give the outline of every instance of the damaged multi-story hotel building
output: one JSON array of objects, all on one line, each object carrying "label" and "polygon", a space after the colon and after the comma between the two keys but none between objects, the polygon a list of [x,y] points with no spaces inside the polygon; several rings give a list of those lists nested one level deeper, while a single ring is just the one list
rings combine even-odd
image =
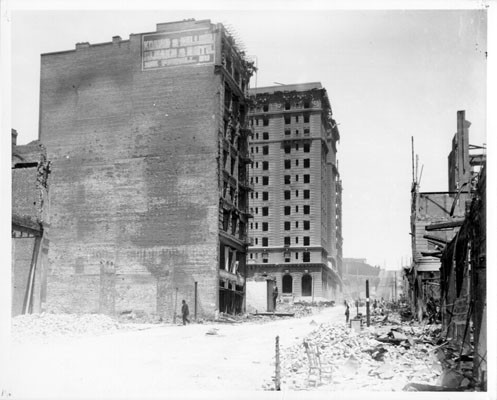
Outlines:
[{"label": "damaged multi-story hotel building", "polygon": [[281,298],[335,300],[341,294],[342,245],[341,222],[341,183],[336,155],[339,133],[326,91],[318,82],[251,89],[252,107],[250,111],[250,119],[254,134],[250,141],[250,151],[255,160],[250,169],[250,178],[255,190],[251,195],[251,207],[254,218],[250,223],[251,246],[249,250],[248,275],[251,279],[270,280],[276,283]]},{"label": "damaged multi-story hotel building", "polygon": [[131,34],[128,41],[114,36],[111,42],[98,44],[76,43],[76,49],[41,55],[40,138],[46,146],[52,164],[51,213],[51,237],[45,309],[67,312],[100,312],[112,314],[128,310],[138,310],[170,319],[177,311],[183,298],[190,306],[191,312],[204,317],[213,315],[216,310],[233,313],[242,311],[244,306],[246,255],[248,240],[247,231],[249,220],[247,166],[251,160],[248,150],[247,93],[254,68],[223,26],[209,21],[184,21],[158,24],[155,32]]}]

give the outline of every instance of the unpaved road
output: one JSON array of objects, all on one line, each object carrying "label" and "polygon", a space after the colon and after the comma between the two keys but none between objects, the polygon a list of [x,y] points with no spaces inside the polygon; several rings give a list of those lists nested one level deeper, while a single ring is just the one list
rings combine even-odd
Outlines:
[{"label": "unpaved road", "polygon": [[[201,391],[205,390],[240,391],[262,390],[262,384],[274,375],[275,336],[279,335],[281,348],[294,344],[316,328],[316,324],[333,321],[340,325],[344,323],[343,306],[323,309],[320,313],[297,319],[279,319],[265,323],[249,322],[237,324],[195,324],[184,326],[159,326],[140,331],[121,332],[99,336],[74,338],[52,339],[44,343],[16,343],[12,344],[11,393],[16,398],[135,398],[166,397],[172,391]],[[213,328],[218,329],[217,335],[206,335]]]}]

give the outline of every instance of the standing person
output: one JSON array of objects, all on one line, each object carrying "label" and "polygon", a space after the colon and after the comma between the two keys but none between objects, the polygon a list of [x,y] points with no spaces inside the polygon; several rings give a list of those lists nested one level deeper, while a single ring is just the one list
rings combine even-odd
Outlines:
[{"label": "standing person", "polygon": [[187,305],[185,300],[182,300],[182,313],[183,325],[186,325],[186,322],[190,323],[189,319],[188,318],[189,314],[189,310],[188,305]]},{"label": "standing person", "polygon": [[275,283],[273,290],[273,311],[276,311],[276,306],[278,295],[278,289],[276,284]]},{"label": "standing person", "polygon": [[350,309],[348,304],[346,302],[346,308],[345,312],[346,320],[346,324],[348,324],[349,323]]}]

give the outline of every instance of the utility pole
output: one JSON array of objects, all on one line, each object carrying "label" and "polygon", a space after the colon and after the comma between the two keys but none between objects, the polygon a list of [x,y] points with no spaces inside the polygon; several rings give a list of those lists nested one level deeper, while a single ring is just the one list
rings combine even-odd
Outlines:
[{"label": "utility pole", "polygon": [[366,280],[366,305],[367,323],[367,327],[371,326],[370,325],[370,307],[369,288],[369,280]]}]

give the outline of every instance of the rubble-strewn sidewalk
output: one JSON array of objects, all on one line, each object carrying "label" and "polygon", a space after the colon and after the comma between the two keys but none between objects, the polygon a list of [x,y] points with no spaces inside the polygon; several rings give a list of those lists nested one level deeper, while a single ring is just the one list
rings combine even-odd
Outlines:
[{"label": "rubble-strewn sidewalk", "polygon": [[46,338],[54,338],[66,336],[95,335],[114,332],[124,327],[116,319],[100,314],[59,314],[44,313],[40,314],[32,314],[20,315],[12,318],[12,339],[16,341],[35,340]]},{"label": "rubble-strewn sidewalk", "polygon": [[[308,343],[314,354],[318,353],[322,371],[321,382],[316,371],[309,371],[309,358],[303,342],[281,351],[281,390],[308,390],[316,386],[316,390],[341,391],[371,390],[376,391],[400,391],[412,381],[435,386],[442,372],[442,368],[434,350],[436,348],[431,339],[437,327],[393,324],[389,325],[378,324],[357,332],[341,324],[326,323],[317,327],[304,341]],[[269,381],[264,385],[264,389],[273,389],[274,383]],[[325,373],[327,368],[331,370],[331,376]]]}]

